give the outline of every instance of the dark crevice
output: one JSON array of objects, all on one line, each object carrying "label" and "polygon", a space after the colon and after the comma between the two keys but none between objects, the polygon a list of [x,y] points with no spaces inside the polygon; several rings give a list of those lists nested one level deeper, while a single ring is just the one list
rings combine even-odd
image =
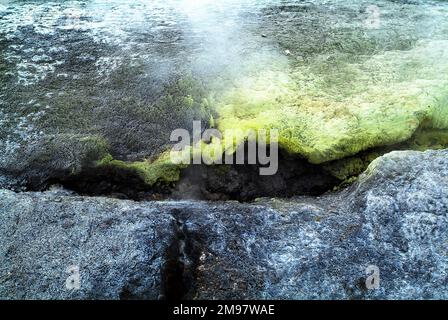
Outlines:
[{"label": "dark crevice", "polygon": [[180,222],[176,220],[176,235],[168,248],[166,254],[167,259],[162,271],[162,298],[169,301],[178,301],[183,298],[187,289],[186,288],[183,281],[184,277],[185,263],[181,260],[182,252],[182,248],[184,244],[184,236],[182,230],[182,226]]},{"label": "dark crevice", "polygon": [[172,198],[179,199],[231,200],[250,201],[262,197],[278,197],[285,198],[300,195],[318,196],[330,190],[342,182],[330,174],[323,166],[312,164],[303,159],[280,152],[278,171],[273,175],[260,175],[260,166],[252,164],[207,166],[201,165],[193,165],[184,170],[180,180],[172,194]]},{"label": "dark crevice", "polygon": [[75,175],[71,175],[63,179],[53,180],[48,184],[60,184],[65,188],[76,192],[82,195],[93,196],[105,196],[123,199],[129,199],[137,201],[150,200],[160,200],[169,197],[173,186],[159,184],[154,186],[148,186],[135,171],[120,168],[108,167],[101,168],[89,168],[84,170],[79,174]]},{"label": "dark crevice", "polygon": [[167,251],[166,255],[167,259],[162,271],[162,293],[161,297],[165,300],[170,301],[177,301],[194,298],[195,293],[195,287],[196,271],[198,264],[200,252],[199,248],[201,242],[195,234],[188,231],[183,220],[180,216],[180,211],[175,209],[170,213],[176,220],[176,234]]},{"label": "dark crevice", "polygon": [[443,130],[427,129],[421,128],[407,141],[396,144],[368,149],[350,157],[321,164],[311,164],[306,159],[289,154],[279,149],[278,168],[277,174],[265,176],[259,174],[260,165],[249,164],[245,158],[245,164],[237,165],[191,165],[182,171],[180,180],[176,183],[166,184],[160,183],[150,186],[145,183],[137,172],[124,168],[111,166],[97,167],[87,167],[80,173],[73,175],[67,172],[55,174],[56,178],[41,183],[42,177],[36,174],[34,184],[31,176],[27,178],[30,184],[26,190],[33,191],[42,191],[54,184],[60,185],[81,195],[92,196],[104,196],[122,199],[131,199],[137,201],[145,201],[171,199],[188,199],[217,201],[224,200],[251,201],[261,197],[274,197],[285,198],[302,195],[313,196],[318,196],[332,190],[345,187],[352,183],[357,176],[363,172],[374,159],[382,155],[395,150],[416,150],[439,149],[448,145],[448,133]]},{"label": "dark crevice", "polygon": [[95,196],[106,196],[124,199],[130,199],[138,201],[172,199],[226,200],[251,201],[260,197],[291,197],[297,195],[303,195],[318,196],[332,189],[340,184],[341,180],[334,177],[321,165],[314,165],[303,159],[280,152],[278,162],[278,172],[273,175],[260,175],[260,164],[247,164],[197,165],[191,165],[181,172],[181,179],[175,184],[168,185],[160,184],[149,186],[145,184],[135,171],[116,168],[90,168],[77,175],[71,175],[64,179],[52,181],[48,184],[60,184],[65,188],[76,192],[82,195]]}]

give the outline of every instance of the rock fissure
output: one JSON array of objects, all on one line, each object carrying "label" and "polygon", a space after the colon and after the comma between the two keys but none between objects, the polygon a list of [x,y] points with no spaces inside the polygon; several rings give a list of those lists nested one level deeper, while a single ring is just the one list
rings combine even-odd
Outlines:
[{"label": "rock fissure", "polygon": [[[412,137],[405,141],[395,144],[368,149],[352,156],[337,160],[320,164],[314,164],[299,156],[290,154],[282,149],[279,150],[278,169],[274,175],[264,176],[259,174],[260,165],[248,164],[246,144],[244,164],[203,165],[191,165],[179,170],[177,181],[164,182],[159,181],[151,185],[144,181],[140,173],[131,167],[121,166],[89,166],[78,174],[62,175],[62,178],[49,180],[45,185],[60,184],[65,188],[76,192],[81,195],[96,196],[104,196],[139,201],[168,199],[223,200],[237,200],[243,202],[251,201],[263,197],[273,197],[286,198],[303,195],[312,196],[318,196],[332,190],[344,188],[352,184],[373,160],[391,151],[412,149],[424,151],[428,148],[439,149],[448,145],[448,133],[444,130],[438,130],[426,129],[422,127],[417,130]],[[32,191],[42,191],[46,189],[31,185],[28,187]]]},{"label": "rock fissure", "polygon": [[195,233],[189,231],[181,211],[178,209],[174,209],[169,213],[175,220],[175,236],[167,251],[167,260],[162,270],[162,293],[161,297],[169,301],[176,301],[194,298],[196,291],[196,275],[199,258],[200,244],[200,240]]},{"label": "rock fissure", "polygon": [[183,231],[182,223],[176,219],[175,224],[175,236],[169,246],[166,254],[167,258],[162,270],[162,298],[171,301],[175,301],[180,300],[184,297],[187,290],[184,279],[185,265],[185,235]]}]

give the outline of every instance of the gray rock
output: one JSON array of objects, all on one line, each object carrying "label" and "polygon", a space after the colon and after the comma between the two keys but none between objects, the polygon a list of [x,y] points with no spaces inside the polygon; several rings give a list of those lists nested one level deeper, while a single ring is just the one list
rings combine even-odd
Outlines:
[{"label": "gray rock", "polygon": [[[56,193],[26,193],[18,194],[8,191],[0,191],[0,214],[2,223],[0,227],[0,298],[5,299],[127,299],[134,298],[157,299],[163,292],[161,271],[167,257],[167,249],[174,240],[173,228],[174,220],[171,216],[162,214],[151,209],[131,202],[97,198],[70,197]],[[66,288],[66,282],[70,275],[68,270],[72,267],[79,268],[79,290]]]},{"label": "gray rock", "polygon": [[[448,150],[423,152],[394,152],[375,160],[355,184],[343,191],[314,198],[302,197],[287,200],[261,199],[253,203],[184,201],[144,202],[139,203],[101,198],[83,198],[59,191],[41,193],[16,193],[0,191],[0,298],[108,298],[156,298],[161,295],[191,299],[427,299],[448,299]],[[79,265],[81,273],[81,289],[76,291],[65,290],[66,268],[71,265]],[[378,267],[379,288],[367,288],[368,266]]]},{"label": "gray rock", "polygon": [[[338,194],[330,194],[319,199],[301,198],[294,200],[271,200],[252,205],[238,204],[228,204],[211,208],[206,212],[190,209],[191,214],[183,212],[180,216],[185,220],[185,231],[193,237],[191,245],[195,248],[197,256],[195,297],[205,299],[252,298],[275,299],[425,299],[448,298],[448,248],[448,152],[444,151],[423,153],[413,152],[394,152],[376,160],[352,187]],[[368,289],[366,285],[366,268],[373,265],[379,268],[379,289]]]}]

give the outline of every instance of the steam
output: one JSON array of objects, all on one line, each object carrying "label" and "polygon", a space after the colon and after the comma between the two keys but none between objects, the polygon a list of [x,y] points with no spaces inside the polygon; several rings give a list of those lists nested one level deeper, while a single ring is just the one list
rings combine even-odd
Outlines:
[{"label": "steam", "polygon": [[250,28],[258,22],[257,11],[263,7],[263,1],[254,2],[249,0],[224,0],[220,1],[206,0],[179,0],[178,7],[181,14],[187,17],[192,31],[184,36],[192,43],[200,42],[200,47],[195,53],[192,68],[193,72],[202,76],[209,80],[214,82],[215,89],[226,90],[236,85],[246,77],[258,76],[260,72],[268,71],[280,63],[283,68],[287,68],[287,59],[267,40]]}]

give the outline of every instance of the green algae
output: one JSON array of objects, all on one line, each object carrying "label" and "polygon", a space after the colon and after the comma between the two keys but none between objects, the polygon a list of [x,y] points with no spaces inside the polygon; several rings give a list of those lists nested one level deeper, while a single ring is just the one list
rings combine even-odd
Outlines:
[{"label": "green algae", "polygon": [[[339,82],[328,87],[328,81],[308,67],[291,71],[265,70],[253,75],[243,77],[227,92],[223,94],[217,106],[217,128],[221,130],[244,130],[276,129],[280,132],[279,146],[290,153],[303,156],[312,163],[319,164],[355,155],[362,151],[381,146],[395,144],[409,140],[424,123],[428,128],[448,129],[447,99],[448,77],[448,41],[422,42],[413,49],[406,52],[388,52],[374,56],[360,63],[341,62],[346,68],[341,73],[346,74],[345,70],[351,68],[354,80],[347,82],[344,77],[332,79]],[[347,93],[343,90],[336,94],[334,88],[355,84],[356,88]],[[241,136],[238,141],[242,143],[247,137]]]},{"label": "green algae", "polygon": [[[163,56],[146,55],[136,58],[145,49],[130,57],[103,41],[96,41],[85,33],[80,39],[76,33],[60,33],[62,42],[44,41],[33,31],[26,34],[30,44],[39,44],[47,51],[51,46],[68,45],[68,52],[53,56],[66,60],[44,80],[34,85],[17,87],[9,73],[17,68],[5,60],[7,40],[0,38],[0,86],[6,88],[2,111],[7,111],[8,121],[0,131],[2,137],[25,135],[20,130],[13,134],[19,118],[44,110],[45,114],[35,120],[26,120],[39,132],[43,131],[42,154],[34,151],[31,158],[64,168],[79,168],[80,157],[86,163],[102,158],[105,152],[125,161],[104,158],[100,165],[134,171],[150,184],[175,182],[182,167],[173,163],[163,153],[169,143],[169,135],[176,127],[191,130],[191,121],[201,119],[206,127],[238,132],[226,150],[233,153],[238,146],[251,139],[250,130],[278,129],[280,148],[296,157],[304,157],[313,163],[321,164],[336,177],[345,180],[357,175],[376,157],[395,148],[406,148],[418,150],[446,147],[448,120],[448,56],[446,36],[446,9],[401,3],[387,3],[388,13],[382,17],[382,29],[369,31],[361,26],[363,4],[348,4],[336,1],[335,6],[303,4],[264,10],[268,17],[262,24],[251,23],[256,29],[255,40],[245,33],[242,41],[234,40],[229,45],[241,46],[245,56],[235,55],[230,68],[217,69],[208,80],[218,75],[217,83],[205,83],[203,75],[187,73],[192,59],[184,59],[184,47],[175,45],[182,52],[182,68],[165,76],[159,62],[179,56],[165,45],[159,48]],[[201,142],[186,152],[189,158],[203,151],[211,161],[220,159],[224,150],[218,145],[227,142],[213,139],[211,143]],[[79,52],[117,62],[118,66],[101,67],[101,60],[89,59],[81,61]],[[80,137],[87,137],[86,151]],[[198,64],[194,72],[207,65]],[[159,160],[140,160],[154,156]]]},{"label": "green algae", "polygon": [[448,130],[431,129],[423,128],[419,128],[411,138],[401,143],[375,148],[361,152],[357,155],[334,161],[323,164],[323,169],[343,182],[342,185],[347,185],[354,181],[358,175],[365,171],[372,161],[381,156],[389,152],[396,150],[409,150],[424,151],[430,149],[443,149],[448,148]]},{"label": "green algae", "polygon": [[[347,183],[366,169],[369,163],[382,154],[397,149],[425,150],[429,148],[443,148],[448,146],[448,91],[448,59],[441,61],[438,66],[433,65],[436,56],[447,55],[448,41],[422,42],[409,52],[387,52],[359,62],[337,61],[343,66],[341,73],[354,78],[349,81],[345,77],[333,78],[331,84],[319,72],[327,74],[328,70],[324,68],[320,71],[316,66],[290,71],[282,58],[266,70],[253,70],[233,82],[233,87],[209,100],[190,95],[169,95],[163,100],[166,105],[182,105],[186,108],[198,108],[206,111],[202,116],[208,116],[209,127],[216,128],[222,132],[233,131],[232,142],[213,138],[210,143],[201,142],[185,151],[183,155],[190,159],[201,152],[208,165],[222,158],[224,152],[233,153],[240,145],[254,138],[248,132],[264,130],[268,133],[274,129],[279,131],[279,147],[289,154],[304,157],[311,163],[320,164],[335,177]],[[159,161],[127,163],[111,159],[108,164],[135,170],[150,185],[159,182],[171,183],[179,180],[180,170],[187,165],[174,164],[165,153]],[[196,85],[188,80],[181,87],[193,87]],[[344,86],[355,86],[343,91]]]},{"label": "green algae", "polygon": [[168,185],[179,181],[180,177],[181,169],[185,167],[184,165],[179,165],[173,164],[170,160],[169,153],[163,153],[158,158],[153,161],[148,160],[132,162],[126,162],[113,159],[112,155],[107,155],[96,163],[96,169],[102,169],[121,170],[135,173],[142,181],[142,182],[148,186],[153,186],[157,184],[161,184]]},{"label": "green algae", "polygon": [[443,149],[448,148],[448,130],[431,129],[422,130],[417,132],[415,136],[406,143],[408,149],[420,151],[424,151],[428,149]]},{"label": "green algae", "polygon": [[[424,42],[406,52],[388,52],[351,63],[343,59],[333,61],[337,66],[317,60],[311,65],[290,69],[284,57],[272,63],[271,68],[261,70],[248,67],[244,75],[234,80],[230,89],[217,93],[210,93],[191,77],[183,78],[168,89],[154,107],[158,112],[192,110],[200,118],[205,119],[208,127],[233,132],[232,141],[214,138],[209,142],[201,141],[196,145],[186,149],[181,155],[187,161],[201,153],[206,163],[211,164],[222,158],[224,152],[232,154],[242,144],[255,138],[248,133],[252,131],[266,130],[269,139],[270,130],[279,130],[279,146],[284,152],[307,159],[311,163],[323,165],[324,169],[347,185],[377,157],[395,149],[425,150],[429,148],[443,148],[448,146],[448,57],[435,66],[436,56],[447,56],[448,41]],[[134,172],[149,186],[157,184],[173,184],[180,179],[181,170],[188,165],[173,163],[168,152],[164,152],[154,161],[149,160],[126,162],[107,157],[97,163],[98,167],[117,168]],[[329,69],[338,69],[343,76],[328,78]]]}]

